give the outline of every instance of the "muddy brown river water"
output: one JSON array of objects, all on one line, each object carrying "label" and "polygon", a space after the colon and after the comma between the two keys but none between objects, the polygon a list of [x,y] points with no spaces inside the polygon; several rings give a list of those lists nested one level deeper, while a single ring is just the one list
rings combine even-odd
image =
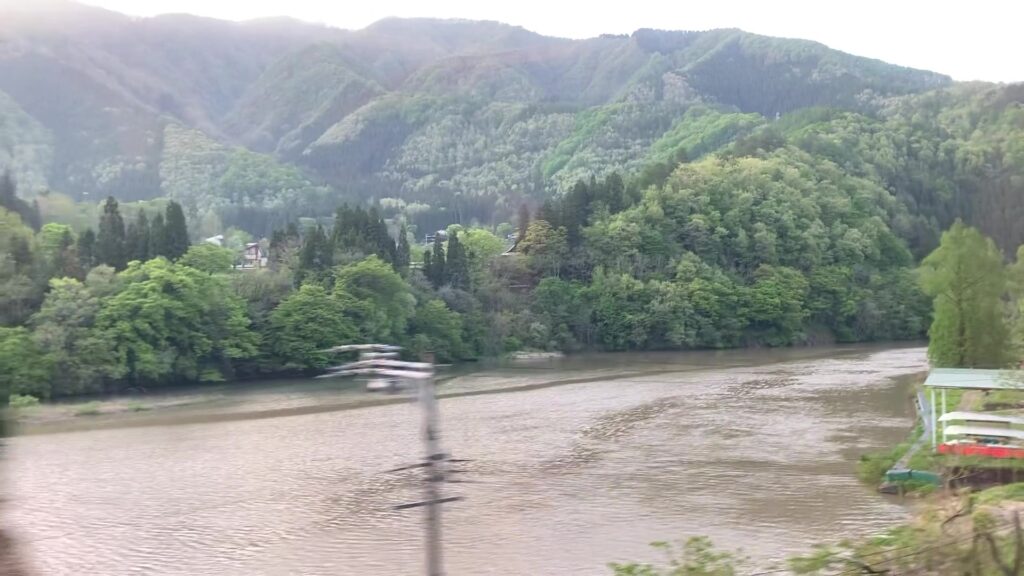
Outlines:
[{"label": "muddy brown river water", "polygon": [[[839,347],[796,350],[590,355],[523,365],[487,368],[441,385],[442,443],[455,457],[472,459],[461,476],[473,481],[445,486],[445,492],[466,497],[443,508],[445,559],[448,575],[608,575],[607,562],[658,559],[647,543],[707,534],[722,548],[741,548],[760,568],[817,543],[877,532],[907,517],[907,509],[855,480],[857,456],[902,440],[912,425],[909,376],[927,369],[924,348]],[[293,381],[226,395],[216,402],[126,418],[100,421],[107,429],[22,436],[11,440],[4,471],[9,499],[4,513],[28,560],[38,574],[111,575],[405,575],[422,573],[422,510],[394,511],[393,505],[419,500],[418,471],[387,473],[387,469],[416,461],[420,455],[419,414],[413,403],[358,407],[368,396],[350,386]]]}]

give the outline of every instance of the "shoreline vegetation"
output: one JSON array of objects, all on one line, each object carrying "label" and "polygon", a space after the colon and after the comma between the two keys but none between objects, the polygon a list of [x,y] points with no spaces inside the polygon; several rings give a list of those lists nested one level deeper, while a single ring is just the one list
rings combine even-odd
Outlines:
[{"label": "shoreline vegetation", "polygon": [[[277,380],[258,380],[195,386],[179,391],[172,388],[140,393],[36,403],[6,409],[15,435],[33,435],[105,429],[193,424],[280,417],[349,410],[409,402],[407,395],[387,396],[363,392],[359,382],[346,379],[320,381],[305,376],[286,380],[287,384],[276,384]],[[437,379],[440,399],[489,394],[511,393],[564,385],[705,370],[710,367],[701,363],[676,365],[657,361],[660,354],[670,359],[685,359],[689,353],[704,354],[714,351],[648,352],[646,362],[639,366],[620,366],[604,369],[573,369],[575,375],[562,378],[534,378],[530,371],[537,363],[586,361],[588,354],[530,356],[526,361],[510,357],[504,362],[465,365],[468,371],[441,372]],[[901,341],[888,346],[854,344],[835,346],[813,346],[792,350],[792,356],[770,361],[766,364],[817,359],[824,356],[845,356],[915,346]],[[760,364],[742,350],[727,350],[725,367],[734,368]],[[295,391],[284,398],[275,395],[265,400],[262,395],[267,384],[272,392]],[[497,370],[494,377],[489,376],[491,370]]]}]

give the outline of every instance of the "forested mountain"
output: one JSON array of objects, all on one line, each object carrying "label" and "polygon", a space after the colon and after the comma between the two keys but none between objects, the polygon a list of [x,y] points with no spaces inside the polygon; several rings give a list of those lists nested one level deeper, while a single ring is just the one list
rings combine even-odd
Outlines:
[{"label": "forested mountain", "polygon": [[[817,43],[757,36],[736,30],[678,32],[646,30],[585,40],[554,39],[491,21],[386,20],[354,32],[284,20],[233,23],[183,16],[136,19],[56,0],[46,0],[31,10],[0,8],[0,174],[0,232],[0,368],[13,392],[42,397],[320,369],[328,360],[318,351],[339,342],[388,341],[449,361],[521,350],[680,349],[914,339],[952,325],[943,308],[929,305],[943,282],[920,283],[919,262],[947,277],[958,261],[977,261],[995,272],[986,310],[999,311],[1024,288],[1019,260],[1004,295],[1002,263],[1024,243],[1024,84],[953,83],[948,77],[840,53]],[[1024,320],[1017,307],[1009,314],[998,360],[1024,355]],[[242,248],[255,239],[266,252],[266,268],[241,258]],[[945,256],[960,237],[975,238],[976,254]],[[443,229],[430,246],[419,244],[425,233]],[[218,234],[225,247],[199,241]]]},{"label": "forested mountain", "polygon": [[[818,105],[872,116],[896,97],[950,85],[949,77],[840,53],[813,42],[762,37],[735,30],[680,32],[641,30],[629,35],[573,40],[546,37],[497,22],[386,19],[360,31],[346,31],[284,19],[233,23],[182,15],[139,19],[59,0],[28,5],[18,2],[0,9],[0,162],[13,169],[25,195],[46,187],[80,199],[113,195],[125,201],[168,196],[182,201],[192,220],[244,224],[260,235],[287,221],[308,190],[322,191],[331,202],[391,198],[388,206],[407,207],[406,216],[424,223],[507,221],[522,201],[538,204],[547,195],[568,189],[578,178],[636,172],[651,161],[674,157],[680,147],[697,157],[794,110]],[[267,178],[233,181],[232,161],[259,164]],[[196,175],[213,174],[201,193],[194,190]],[[304,203],[307,216],[322,213],[320,202]],[[221,150],[205,158],[194,150],[207,144]]]}]

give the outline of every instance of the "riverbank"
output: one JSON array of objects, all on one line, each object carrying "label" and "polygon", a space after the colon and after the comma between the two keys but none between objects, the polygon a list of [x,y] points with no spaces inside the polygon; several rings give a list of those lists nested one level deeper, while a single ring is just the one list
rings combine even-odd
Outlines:
[{"label": "riverbank", "polygon": [[[385,395],[365,392],[360,380],[338,379],[289,378],[256,380],[249,383],[230,383],[129,395],[56,402],[9,410],[15,434],[32,435],[81,431],[224,422],[308,415],[406,403],[411,401],[407,395]],[[518,392],[604,380],[612,381],[705,369],[712,367],[736,367],[833,357],[855,356],[894,348],[875,345],[849,345],[836,347],[678,352],[648,352],[605,354],[588,353],[535,357],[527,361],[492,362],[451,367],[438,373],[438,395],[440,399],[490,394]],[[544,372],[553,370],[564,373],[563,377],[552,378]]]},{"label": "riverbank", "polygon": [[1024,482],[974,491],[970,489],[938,492],[920,500],[912,519],[868,538],[818,546],[812,553],[791,557],[786,563],[793,574],[808,575],[863,574],[969,574],[973,576],[1002,576],[1006,574],[1019,574],[1019,570],[1006,572],[1007,568],[1022,565],[1017,555],[1024,554],[1024,535],[1021,531],[1021,516],[1024,512]]},{"label": "riverbank", "polygon": [[[1024,479],[1024,461],[1016,459],[1003,459],[980,456],[949,455],[937,453],[932,446],[933,432],[929,429],[928,413],[932,410],[924,393],[922,376],[914,385],[917,413],[914,426],[907,439],[889,449],[862,456],[858,466],[858,475],[864,483],[878,487],[882,492],[916,495],[927,494],[946,482],[951,482],[958,486],[974,486],[985,487]],[[950,412],[976,413],[981,412],[996,415],[1019,415],[1024,403],[1024,392],[1017,390],[982,391],[978,390],[948,389],[944,393]]]}]

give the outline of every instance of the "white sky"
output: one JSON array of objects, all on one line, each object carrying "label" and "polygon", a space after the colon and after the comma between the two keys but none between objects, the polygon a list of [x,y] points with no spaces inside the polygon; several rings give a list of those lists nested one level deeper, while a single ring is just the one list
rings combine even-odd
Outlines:
[{"label": "white sky", "polygon": [[486,19],[518,25],[543,34],[575,38],[591,37],[603,33],[628,33],[641,27],[682,30],[734,27],[761,34],[811,39],[854,54],[882,59],[888,62],[942,72],[959,80],[1024,81],[1024,3],[1019,0],[847,0],[841,3],[828,0],[591,0],[587,2],[550,0],[348,0],[84,0],[91,4],[132,15],[145,16],[171,12],[188,13],[236,21],[280,15],[349,29],[360,28],[387,16]]}]

